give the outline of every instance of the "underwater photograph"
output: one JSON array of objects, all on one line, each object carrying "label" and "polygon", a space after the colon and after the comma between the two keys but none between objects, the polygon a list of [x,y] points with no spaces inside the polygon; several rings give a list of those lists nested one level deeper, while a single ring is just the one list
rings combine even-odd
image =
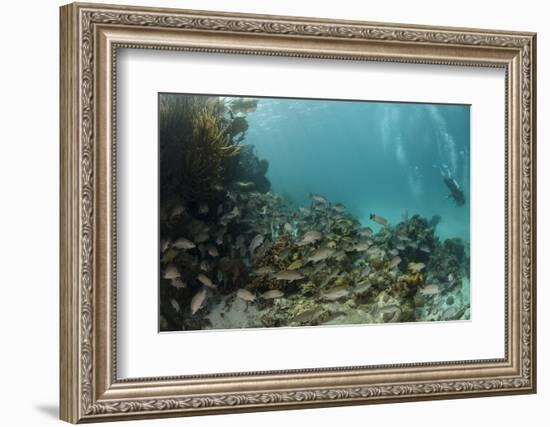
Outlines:
[{"label": "underwater photograph", "polygon": [[161,332],[199,330],[453,321],[470,320],[470,105],[415,103],[357,100],[313,99],[160,93],[158,97],[159,143],[159,328]]}]

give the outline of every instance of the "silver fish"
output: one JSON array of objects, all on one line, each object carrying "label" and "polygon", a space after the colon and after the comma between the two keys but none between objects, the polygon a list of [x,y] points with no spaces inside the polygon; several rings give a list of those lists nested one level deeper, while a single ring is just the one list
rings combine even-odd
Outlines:
[{"label": "silver fish", "polygon": [[238,297],[246,301],[251,302],[255,301],[256,297],[249,291],[245,289],[238,289],[236,294],[237,294]]},{"label": "silver fish", "polygon": [[191,241],[183,237],[179,237],[173,244],[173,246],[179,249],[191,249],[196,247],[196,245]]},{"label": "silver fish", "polygon": [[313,309],[306,310],[293,317],[292,320],[293,322],[300,323],[308,321],[313,321],[323,313],[323,310],[320,308],[311,308]]},{"label": "silver fish", "polygon": [[435,295],[441,292],[438,286],[433,284],[430,285],[427,285],[419,290],[422,295]]},{"label": "silver fish", "polygon": [[171,217],[174,217],[182,214],[184,211],[185,210],[183,206],[177,206],[175,207],[174,207],[171,213]]},{"label": "silver fish", "polygon": [[345,251],[342,250],[338,251],[337,251],[331,256],[338,261],[342,261],[346,259],[347,255]]},{"label": "silver fish", "polygon": [[299,245],[304,245],[311,244],[316,242],[322,238],[322,234],[318,231],[312,230],[306,232],[298,244]]},{"label": "silver fish", "polygon": [[161,259],[161,263],[165,264],[168,263],[169,263],[177,256],[178,252],[174,249],[170,249],[164,253]]},{"label": "silver fish", "polygon": [[310,194],[311,199],[315,202],[318,203],[326,204],[327,203],[327,199],[322,196],[321,196],[317,194]]},{"label": "silver fish", "polygon": [[344,213],[346,210],[345,206],[343,204],[339,203],[336,204],[332,206],[333,210],[334,210],[339,213]]},{"label": "silver fish", "polygon": [[397,256],[399,252],[397,249],[392,249],[387,252],[393,256]]},{"label": "silver fish", "polygon": [[250,244],[249,245],[249,250],[251,255],[254,255],[255,250],[262,244],[264,240],[264,236],[260,234],[257,234],[252,240]]},{"label": "silver fish", "polygon": [[186,285],[181,278],[182,277],[178,277],[171,280],[170,284],[176,288],[180,288],[181,289],[186,288]]},{"label": "silver fish", "polygon": [[200,268],[201,270],[206,272],[210,270],[210,267],[207,261],[204,260],[200,262]]},{"label": "silver fish", "polygon": [[302,268],[303,264],[301,260],[299,259],[294,260],[291,264],[287,266],[287,270],[297,270],[301,268]]},{"label": "silver fish", "polygon": [[268,275],[274,273],[274,269],[268,266],[264,266],[257,269],[253,272],[253,275],[264,276],[264,275]]},{"label": "silver fish", "polygon": [[228,198],[232,201],[236,203],[238,199],[238,198],[236,193],[230,191],[230,192],[227,193]]},{"label": "silver fish", "polygon": [[363,229],[359,232],[359,235],[362,237],[371,237],[373,234],[373,230],[368,227],[367,227]]},{"label": "silver fish", "polygon": [[213,244],[209,244],[206,246],[208,254],[213,257],[217,257],[219,256],[219,252],[217,248]]},{"label": "silver fish", "polygon": [[377,257],[381,257],[383,252],[383,250],[378,247],[374,246],[372,247],[371,247],[366,251],[368,256]]},{"label": "silver fish", "polygon": [[197,277],[197,278],[201,283],[207,287],[214,289],[216,289],[216,287],[213,283],[207,276],[202,273],[200,273]]},{"label": "silver fish", "polygon": [[176,266],[172,264],[169,264],[165,269],[163,277],[166,279],[174,279],[181,276]]},{"label": "silver fish", "polygon": [[292,225],[288,222],[284,224],[283,228],[285,232],[290,233],[292,232]]},{"label": "silver fish", "polygon": [[172,299],[171,302],[172,307],[178,312],[180,311],[180,306],[178,302],[174,299]]},{"label": "silver fish", "polygon": [[200,232],[195,238],[195,243],[201,243],[206,242],[209,238],[209,234],[205,232]]},{"label": "silver fish", "polygon": [[354,292],[357,294],[361,295],[366,293],[372,286],[373,285],[369,282],[367,281],[363,281],[358,283],[357,283],[354,289]]},{"label": "silver fish", "polygon": [[388,225],[388,221],[384,218],[378,215],[374,214],[370,214],[369,218],[373,221],[384,227],[387,227]]},{"label": "silver fish", "polygon": [[160,246],[160,248],[161,252],[165,252],[170,246],[170,241],[168,240],[162,240]]},{"label": "silver fish", "polygon": [[340,271],[339,270],[335,270],[337,271],[334,271],[324,279],[325,280],[321,283],[321,287],[324,287],[328,285],[333,279],[339,275]]},{"label": "silver fish", "polygon": [[254,183],[252,182],[235,182],[235,184],[234,185],[239,188],[244,190],[245,189],[250,189],[254,187]]},{"label": "silver fish", "polygon": [[426,253],[430,253],[431,251],[429,247],[425,245],[421,245],[419,249],[421,249],[419,250]]},{"label": "silver fish", "polygon": [[458,308],[454,306],[448,308],[443,312],[441,316],[441,320],[457,320],[456,318],[460,312]]},{"label": "silver fish", "polygon": [[292,271],[284,270],[275,274],[274,277],[277,280],[282,280],[292,282],[296,280],[299,280],[304,278],[305,277],[298,272],[296,271]]},{"label": "silver fish", "polygon": [[359,242],[352,246],[353,250],[357,251],[358,252],[366,251],[369,247],[370,245],[369,241],[365,240],[366,241]]},{"label": "silver fish", "polygon": [[378,310],[378,311],[382,316],[382,320],[385,322],[391,322],[397,320],[401,312],[401,308],[396,305],[391,304],[383,307]]},{"label": "silver fish", "polygon": [[406,250],[405,249],[405,245],[402,243],[400,242],[396,244],[395,247],[397,249],[400,251]]},{"label": "silver fish", "polygon": [[402,261],[400,257],[398,256],[394,256],[390,261],[388,266],[391,270],[392,269],[398,266],[401,262]]},{"label": "silver fish", "polygon": [[206,298],[206,288],[202,288],[201,290],[194,295],[191,301],[191,314],[194,315],[202,306]]},{"label": "silver fish", "polygon": [[323,292],[323,295],[322,293],[323,298],[332,301],[334,301],[344,297],[349,296],[349,292],[347,289],[341,288],[335,288],[337,289],[333,289]]},{"label": "silver fish", "polygon": [[284,294],[282,291],[278,290],[274,289],[276,290],[270,290],[262,294],[261,297],[264,299],[273,299],[280,298],[284,296]]},{"label": "silver fish", "polygon": [[425,268],[425,264],[423,263],[418,263],[410,262],[408,266],[409,270],[414,273],[420,272],[421,270]]},{"label": "silver fish", "polygon": [[225,226],[226,225],[231,221],[239,216],[240,216],[240,211],[237,206],[235,206],[232,211],[229,212],[225,214],[220,217],[220,223]]},{"label": "silver fish", "polygon": [[323,248],[316,251],[306,259],[309,261],[316,263],[320,261],[324,260],[330,257],[334,254],[335,251],[331,249],[327,248]]},{"label": "silver fish", "polygon": [[202,228],[203,229],[199,230],[205,233],[208,233],[212,227],[211,225],[207,225],[203,222],[201,222],[202,224]]}]

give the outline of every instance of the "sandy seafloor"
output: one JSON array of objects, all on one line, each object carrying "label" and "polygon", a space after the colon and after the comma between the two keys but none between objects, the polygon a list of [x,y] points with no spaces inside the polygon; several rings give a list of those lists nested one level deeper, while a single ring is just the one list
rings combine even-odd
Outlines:
[{"label": "sandy seafloor", "polygon": [[[206,317],[210,322],[211,326],[205,326],[203,330],[237,330],[245,328],[260,328],[265,329],[265,327],[255,325],[265,310],[259,310],[255,304],[247,302],[239,298],[230,295],[222,297],[219,301],[214,303],[209,306],[209,313]],[[453,300],[452,304],[448,304],[448,294],[443,298],[439,295],[433,295],[429,301],[440,310],[436,313],[428,314],[425,309],[420,309],[419,314],[426,317],[416,321],[402,322],[397,322],[403,324],[413,324],[421,322],[431,322],[440,323],[436,317],[445,311],[454,307],[459,307],[466,304],[470,304],[470,280],[467,278],[463,278],[461,295]],[[362,315],[361,309],[351,310],[344,305],[346,304],[342,304],[343,317],[338,315],[334,320],[313,327],[326,326],[343,326],[374,324],[376,323],[366,322]],[[289,327],[311,327],[313,326],[286,326]]]}]

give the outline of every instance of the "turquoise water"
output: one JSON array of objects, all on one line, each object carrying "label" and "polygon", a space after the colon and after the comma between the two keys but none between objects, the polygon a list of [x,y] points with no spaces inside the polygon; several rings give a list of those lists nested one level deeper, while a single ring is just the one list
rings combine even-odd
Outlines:
[{"label": "turquoise water", "polygon": [[[436,230],[440,238],[460,237],[469,243],[470,215],[470,106],[456,105],[285,99],[264,98],[260,100],[256,111],[247,113],[249,128],[243,143],[253,145],[258,158],[269,160],[267,176],[272,185],[272,191],[280,194],[290,203],[297,206],[311,205],[310,193],[320,194],[333,203],[343,203],[350,212],[364,224],[376,229],[376,224],[368,219],[371,212],[382,216],[395,224],[407,215],[419,214],[428,218],[437,215],[442,218]],[[465,204],[459,207],[452,199],[442,177],[442,169],[456,181],[465,193]]]}]

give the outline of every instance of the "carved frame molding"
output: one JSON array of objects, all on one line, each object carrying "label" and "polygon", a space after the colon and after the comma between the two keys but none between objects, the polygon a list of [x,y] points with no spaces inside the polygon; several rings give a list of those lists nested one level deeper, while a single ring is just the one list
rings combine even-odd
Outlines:
[{"label": "carved frame molding", "polygon": [[[215,413],[474,396],[505,393],[534,393],[536,378],[535,303],[535,198],[535,34],[313,19],[84,4],[72,4],[61,8],[61,419],[74,422]],[[505,359],[497,360],[372,367],[361,367],[172,378],[116,380],[116,287],[101,280],[108,276],[116,283],[116,259],[111,258],[116,246],[116,185],[112,185],[116,161],[113,149],[116,124],[116,50],[120,47],[294,56],[337,59],[505,67],[507,75],[507,120],[506,228],[507,287]],[[209,391],[193,392],[195,384],[207,385]],[[289,378],[300,386],[284,387]],[[111,175],[105,182],[103,174]]]}]

